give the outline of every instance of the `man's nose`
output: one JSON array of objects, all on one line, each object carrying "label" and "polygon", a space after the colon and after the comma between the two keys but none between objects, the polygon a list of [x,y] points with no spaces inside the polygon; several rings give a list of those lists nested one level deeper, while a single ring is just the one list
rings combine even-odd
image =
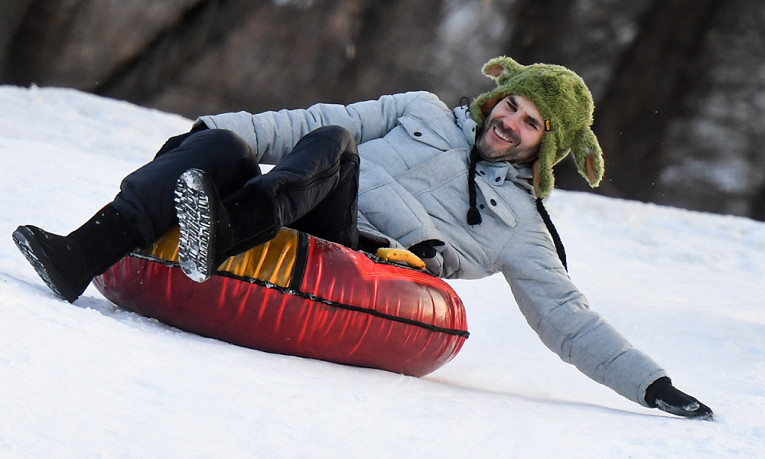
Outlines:
[{"label": "man's nose", "polygon": [[517,113],[513,113],[503,118],[502,123],[503,129],[509,130],[517,134],[519,126],[520,118]]}]

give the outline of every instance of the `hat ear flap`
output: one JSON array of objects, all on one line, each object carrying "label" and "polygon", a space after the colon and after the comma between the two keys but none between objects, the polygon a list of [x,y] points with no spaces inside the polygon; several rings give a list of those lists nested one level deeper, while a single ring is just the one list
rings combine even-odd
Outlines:
[{"label": "hat ear flap", "polygon": [[515,73],[522,69],[523,66],[511,58],[504,56],[497,57],[490,60],[483,66],[482,71],[485,75],[499,82],[503,76],[507,76]]},{"label": "hat ear flap", "polygon": [[496,105],[498,101],[508,94],[504,87],[517,73],[522,71],[524,67],[511,58],[505,56],[501,56],[489,60],[482,68],[482,73],[495,81],[498,87],[493,90],[480,95],[471,103],[469,108],[471,117],[480,125],[485,119]]},{"label": "hat ear flap", "polygon": [[553,167],[557,149],[557,144],[552,137],[545,140],[541,146],[539,156],[533,166],[533,180],[536,196],[539,198],[544,198],[548,196],[554,187]]},{"label": "hat ear flap", "polygon": [[597,139],[590,127],[579,130],[575,136],[571,149],[579,172],[589,183],[591,187],[595,187],[599,185],[603,176],[604,170],[604,163],[602,151]]}]

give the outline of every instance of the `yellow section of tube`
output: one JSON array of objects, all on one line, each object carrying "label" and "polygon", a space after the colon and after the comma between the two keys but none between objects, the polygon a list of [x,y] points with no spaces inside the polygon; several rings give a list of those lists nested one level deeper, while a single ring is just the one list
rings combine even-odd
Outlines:
[{"label": "yellow section of tube", "polygon": [[[240,277],[252,278],[275,284],[281,287],[288,287],[294,270],[298,246],[298,233],[285,227],[269,242],[228,258],[218,267],[218,271],[225,271]],[[139,251],[139,253],[171,262],[178,262],[178,249],[179,229],[175,225],[152,245]]]},{"label": "yellow section of tube", "polygon": [[377,256],[386,261],[395,263],[404,264],[423,271],[426,267],[425,262],[413,253],[405,249],[389,248],[379,248],[376,253]]}]

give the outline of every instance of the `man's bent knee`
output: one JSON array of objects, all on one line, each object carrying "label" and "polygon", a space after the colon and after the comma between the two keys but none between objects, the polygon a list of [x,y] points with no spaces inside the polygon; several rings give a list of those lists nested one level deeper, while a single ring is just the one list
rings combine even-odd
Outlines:
[{"label": "man's bent knee", "polygon": [[187,138],[181,143],[180,148],[186,150],[192,150],[216,155],[233,155],[237,157],[243,156],[247,158],[251,158],[251,150],[249,146],[239,135],[232,131],[224,129],[208,129],[196,132]]},{"label": "man's bent knee", "polygon": [[357,154],[357,144],[353,135],[344,127],[337,125],[329,125],[320,127],[309,133],[306,137],[310,136],[321,137],[331,140],[336,143],[339,147],[338,149],[342,152],[351,152]]}]

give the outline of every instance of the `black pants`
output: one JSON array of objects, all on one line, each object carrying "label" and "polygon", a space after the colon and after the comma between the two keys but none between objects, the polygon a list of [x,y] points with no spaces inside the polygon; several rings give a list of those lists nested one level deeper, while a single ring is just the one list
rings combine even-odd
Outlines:
[{"label": "black pants", "polygon": [[119,193],[113,203],[118,210],[129,218],[146,243],[153,242],[177,222],[174,207],[174,191],[177,179],[185,171],[191,168],[203,169],[215,184],[224,201],[228,195],[246,193],[250,187],[256,187],[273,198],[278,223],[356,249],[358,245],[357,204],[359,158],[354,138],[346,129],[336,126],[326,126],[318,129],[303,137],[289,154],[266,174],[262,174],[259,166],[252,161],[249,146],[232,131],[213,129],[192,132],[167,151],[161,151],[154,160],[129,175],[122,181]]}]

